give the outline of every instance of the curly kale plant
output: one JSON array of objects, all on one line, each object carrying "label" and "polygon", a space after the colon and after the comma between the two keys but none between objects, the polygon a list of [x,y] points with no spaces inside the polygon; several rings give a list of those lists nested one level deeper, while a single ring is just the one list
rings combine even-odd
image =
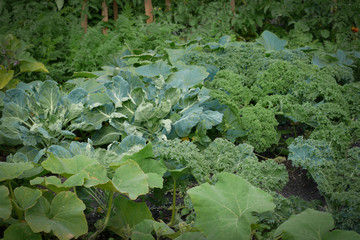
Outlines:
[{"label": "curly kale plant", "polygon": [[227,70],[221,70],[215,75],[214,79],[209,86],[214,90],[211,92],[211,96],[218,99],[221,102],[226,104],[231,107],[235,110],[240,108],[243,106],[248,106],[253,97],[252,91],[246,86],[247,77],[241,74],[237,74],[232,71],[225,69]]},{"label": "curly kale plant", "polygon": [[257,151],[262,152],[269,148],[272,144],[276,144],[278,140],[276,129],[278,123],[273,112],[261,106],[249,106],[250,102],[254,96],[254,91],[243,85],[246,80],[246,77],[239,74],[236,74],[228,70],[223,70],[219,71],[211,85],[213,89],[212,96],[218,99],[221,103],[226,104],[232,109],[237,116],[237,120],[243,131],[246,131],[246,137],[244,141],[254,146]]},{"label": "curly kale plant", "polygon": [[178,168],[189,167],[192,173],[198,182],[205,182],[209,179],[204,175],[202,173],[204,167],[207,167],[200,164],[204,161],[204,157],[200,151],[195,144],[189,141],[183,141],[179,139],[174,139],[166,141],[160,140],[153,145],[154,158],[162,159],[166,162],[170,162]]},{"label": "curly kale plant", "polygon": [[189,166],[192,174],[199,183],[208,182],[215,182],[220,173],[225,172],[234,173],[244,178],[254,185],[264,189],[273,191],[282,189],[288,181],[288,176],[284,165],[280,165],[273,160],[269,160],[260,162],[253,152],[253,147],[248,144],[241,144],[237,146],[225,139],[217,138],[205,149],[200,152],[196,145],[188,141],[173,140],[165,141],[160,141],[154,145],[154,156],[161,159],[174,163],[181,167]]},{"label": "curly kale plant", "polygon": [[[228,139],[234,142],[239,141],[248,143],[254,146],[257,152],[267,151],[273,144],[277,144],[281,134],[276,132],[279,124],[280,129],[287,128],[289,122],[297,123],[301,135],[308,130],[322,132],[334,125],[341,125],[343,130],[342,135],[346,135],[347,129],[354,129],[350,126],[359,116],[359,83],[355,82],[352,69],[347,66],[336,64],[319,67],[313,60],[313,56],[300,49],[294,50],[285,49],[286,42],[267,32],[256,43],[222,42],[194,47],[186,47],[180,60],[190,64],[195,64],[205,66],[210,74],[206,86],[211,89],[211,96],[232,110],[223,110],[224,115],[223,122],[217,129]],[[228,127],[230,122],[238,132],[234,133],[234,128]],[[347,151],[345,147],[338,151]],[[345,145],[349,146],[349,140]]]},{"label": "curly kale plant", "polygon": [[299,136],[289,147],[289,158],[296,166],[300,166],[309,171],[312,177],[317,184],[320,191],[325,197],[330,208],[333,213],[337,223],[342,228],[352,228],[359,232],[360,206],[360,172],[359,168],[360,164],[360,148],[356,147],[351,149],[347,152],[345,157],[341,158],[335,156],[331,147],[327,142],[310,139],[306,140]]},{"label": "curly kale plant", "polygon": [[275,127],[279,124],[278,123],[273,112],[267,109],[260,106],[251,106],[240,109],[239,113],[240,115],[240,123],[245,131],[247,131],[247,138],[246,142],[254,146],[257,151],[262,152],[269,148],[272,144],[276,144],[278,141],[278,135]]}]

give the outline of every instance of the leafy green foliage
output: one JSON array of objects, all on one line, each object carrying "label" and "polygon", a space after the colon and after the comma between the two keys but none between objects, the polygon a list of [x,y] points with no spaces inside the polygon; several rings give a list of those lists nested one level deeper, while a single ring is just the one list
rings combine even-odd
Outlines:
[{"label": "leafy green foliage", "polygon": [[14,179],[20,176],[27,170],[34,168],[34,166],[32,163],[28,162],[23,162],[13,163],[9,162],[9,163],[4,162],[0,162],[0,169],[2,170],[0,176],[0,181],[3,181],[9,179]]},{"label": "leafy green foliage", "polygon": [[339,158],[335,156],[330,146],[327,142],[309,139],[305,141],[302,137],[298,137],[289,147],[289,159],[292,160],[295,165],[301,166],[309,171],[312,177],[317,184],[319,189],[326,198],[333,212],[335,218],[340,226],[344,228],[353,228],[358,226],[359,206],[359,182],[359,169],[355,166],[359,166],[359,148],[356,147],[348,150],[346,157]]},{"label": "leafy green foliage", "polygon": [[272,145],[277,143],[277,133],[275,128],[278,124],[273,113],[265,108],[258,106],[252,107],[246,107],[242,108],[239,112],[240,116],[240,124],[247,133],[247,142],[255,147],[256,151],[262,152]]},{"label": "leafy green foliage", "polygon": [[44,64],[36,61],[26,50],[27,46],[24,42],[19,40],[11,34],[4,36],[0,36],[0,46],[1,50],[0,61],[0,89],[6,88],[9,89],[15,87],[19,80],[15,78],[20,74],[27,72],[42,72],[49,73],[47,69]]},{"label": "leafy green foliage", "polygon": [[138,240],[144,239],[155,240],[152,233],[155,232],[155,235],[158,237],[169,235],[175,232],[168,226],[164,223],[163,222],[159,222],[149,219],[145,219],[139,223],[135,226],[133,231],[131,235],[131,239]]},{"label": "leafy green foliage", "polygon": [[267,193],[253,186],[245,180],[238,176],[228,173],[221,173],[218,178],[218,182],[213,186],[206,183],[191,189],[188,192],[192,200],[197,216],[196,226],[206,235],[208,239],[218,239],[226,236],[230,239],[249,239],[251,235],[251,230],[250,225],[255,221],[252,216],[252,212],[263,212],[272,210],[275,206],[272,202],[271,196]]},{"label": "leafy green foliage", "polygon": [[77,198],[75,194],[71,192],[62,192],[55,196],[51,203],[45,198],[41,197],[35,206],[26,211],[26,216],[25,218],[31,228],[35,233],[43,231],[48,233],[51,231],[60,239],[70,239],[85,234],[87,231],[87,223],[83,211],[85,206],[81,200]]},{"label": "leafy green foliage", "polygon": [[146,219],[152,219],[152,215],[145,203],[137,203],[130,200],[120,195],[114,199],[114,210],[115,214],[111,217],[109,221],[109,225],[108,225],[111,230],[124,238],[129,234],[127,231],[129,227],[132,228],[143,220]]},{"label": "leafy green foliage", "polygon": [[181,142],[181,140],[161,141],[154,145],[154,156],[173,163],[177,166],[189,166],[191,172],[198,182],[216,182],[218,175],[223,172],[234,173],[244,178],[256,186],[265,189],[274,191],[282,189],[285,185],[288,179],[284,166],[278,164],[272,160],[268,160],[264,162],[259,162],[253,151],[253,146],[246,144],[242,144],[236,147],[233,143],[217,137],[204,151],[199,151],[193,143],[186,141]]},{"label": "leafy green foliage", "polygon": [[1,209],[1,213],[0,217],[3,219],[6,219],[10,217],[12,208],[11,201],[9,197],[9,190],[4,186],[0,186],[0,194]]},{"label": "leafy green foliage", "polygon": [[[15,140],[19,143],[26,145],[43,148],[59,142],[63,138],[74,138],[76,135],[70,131],[75,129],[66,125],[79,115],[83,106],[82,103],[84,94],[76,99],[73,99],[74,94],[70,93],[67,97],[62,98],[65,94],[58,87],[56,82],[50,81],[44,82],[35,82],[28,84],[24,84],[17,88],[7,91],[4,101],[7,102],[6,107],[4,108],[1,120],[1,133],[4,137]],[[71,108],[71,106],[76,108]]]},{"label": "leafy green foliage", "polygon": [[279,39],[276,35],[271,32],[267,31],[265,31],[261,34],[261,38],[257,39],[257,43],[261,44],[267,51],[279,51],[284,50],[286,45],[287,45],[287,42],[288,41]]},{"label": "leafy green foliage", "polygon": [[[154,7],[155,23],[145,25],[143,16],[143,1],[118,2],[121,15],[118,22],[100,23],[101,2],[89,1],[85,11],[89,20],[88,34],[82,35],[79,24],[82,5],[77,1],[7,1],[0,3],[1,30],[29,43],[26,49],[34,57],[49,65],[50,77],[61,83],[74,71],[78,71],[71,80],[60,86],[53,81],[20,83],[17,88],[0,93],[0,143],[13,146],[6,151],[13,151],[0,166],[1,225],[5,228],[4,238],[39,238],[54,235],[61,239],[79,237],[87,232],[84,209],[86,204],[89,212],[94,202],[89,203],[88,193],[103,211],[104,218],[97,222],[94,238],[106,228],[124,238],[138,239],[160,237],[199,239],[204,237],[200,230],[209,238],[215,228],[217,238],[226,238],[232,230],[247,238],[270,238],[270,232],[291,216],[308,207],[317,207],[317,203],[308,203],[298,198],[286,199],[276,194],[288,182],[285,167],[274,160],[259,161],[253,151],[276,155],[298,135],[312,139],[296,138],[290,148],[289,160],[308,170],[325,199],[338,227],[357,230],[359,215],[358,163],[359,115],[358,56],[356,35],[348,26],[358,25],[357,8],[352,2],[347,3],[319,1],[282,4],[278,1],[237,1],[233,14],[227,1],[172,1],[171,11],[164,11],[164,1]],[[189,190],[193,203],[187,198],[183,215],[197,210],[198,217],[191,213],[186,224],[179,218],[166,223],[154,221],[146,204],[132,201],[151,192],[151,188],[167,188],[169,174],[184,186],[190,172],[199,183],[208,183]],[[238,210],[244,209],[234,201],[233,188],[242,185],[235,200],[253,200],[241,191],[248,189],[269,199],[266,204],[271,212],[253,211],[244,215],[230,214],[224,204],[213,204],[213,198]],[[1,67],[1,81],[6,84],[18,71],[41,70],[44,66],[28,61],[14,67],[17,56]],[[233,227],[225,233],[227,225],[218,224],[218,216],[229,215],[233,225],[238,220],[244,222],[240,228]],[[344,237],[353,233],[333,230],[326,238]],[[202,39],[179,43],[179,39],[194,39],[196,34],[211,42],[200,45]],[[275,208],[268,195],[240,178],[276,196]],[[45,79],[40,74],[29,77],[24,72],[22,80]],[[25,43],[13,41],[13,48],[23,51]],[[235,39],[258,39],[255,43],[231,41]],[[103,26],[109,27],[108,36],[100,35]],[[272,29],[280,36],[286,36],[287,41],[266,30],[258,36],[265,29]],[[100,72],[85,72],[98,69],[104,62],[108,62]],[[62,211],[60,205],[75,211]],[[292,217],[284,227],[294,224]],[[173,204],[173,214],[180,207]],[[316,219],[308,216],[305,223]],[[82,224],[76,227],[75,219]],[[176,184],[172,194],[177,194]],[[213,221],[211,226],[204,219]],[[352,46],[347,45],[352,38]],[[319,41],[311,42],[316,37]]]},{"label": "leafy green foliage", "polygon": [[[103,67],[106,71],[99,73],[97,79],[79,79],[75,82],[78,87],[72,90],[82,93],[84,97],[89,96],[80,116],[72,121],[71,127],[85,131],[96,131],[92,138],[94,144],[98,145],[110,143],[128,135],[135,135],[142,136],[150,140],[161,138],[189,137],[194,131],[194,127],[202,133],[196,134],[197,140],[205,145],[208,141],[206,131],[221,123],[223,115],[217,111],[212,110],[210,106],[204,105],[209,98],[209,91],[201,85],[208,74],[203,67],[186,65],[179,63],[176,69],[165,62],[151,55],[144,54],[142,55],[124,55],[121,60],[123,65],[118,67],[110,66]],[[97,88],[86,91],[80,89],[92,84],[92,80]],[[142,61],[149,58],[156,62],[149,64],[149,60]],[[101,83],[102,78],[106,79],[105,83]],[[105,122],[110,125],[102,126]]]},{"label": "leafy green foliage", "polygon": [[[275,229],[278,227],[293,215],[299,214],[309,208],[321,211],[323,208],[323,203],[319,200],[306,201],[302,198],[298,196],[293,196],[285,197],[280,194],[276,193],[272,193],[273,199],[276,206],[274,210],[270,212],[266,212],[256,215],[261,223],[267,225],[270,229]],[[272,238],[271,234],[264,229],[265,231],[263,232],[264,236]]]},{"label": "leafy green foliage", "polygon": [[[280,135],[276,130],[283,123],[279,121],[279,116],[283,116],[296,123],[301,122],[303,129],[310,127],[314,128],[320,132],[332,125],[342,124],[343,129],[351,129],[354,121],[350,120],[349,115],[353,115],[356,111],[355,101],[357,92],[356,88],[351,90],[351,96],[347,97],[344,91],[349,90],[350,85],[358,86],[352,82],[352,70],[343,65],[335,64],[320,69],[310,62],[312,57],[299,50],[291,50],[285,49],[285,42],[283,42],[274,35],[266,32],[259,42],[265,49],[255,44],[243,43],[228,43],[215,45],[209,49],[207,45],[202,45],[195,48],[190,46],[185,48],[179,59],[183,60],[189,64],[200,64],[207,68],[208,72],[213,73],[213,68],[217,69],[213,78],[209,78],[206,86],[211,89],[210,95],[232,110],[220,110],[224,113],[223,123],[217,127],[227,139],[233,141],[238,140],[249,143],[254,146],[256,150],[261,152],[278,143]],[[345,69],[349,70],[344,80],[338,77]],[[341,146],[343,153],[351,144],[351,140]],[[275,45],[281,42],[281,47],[277,49]],[[237,128],[230,128],[229,122]]]},{"label": "leafy green foliage", "polygon": [[40,198],[42,194],[40,190],[36,189],[33,189],[21,186],[21,187],[16,188],[14,191],[14,195],[17,201],[18,206],[23,210],[26,210],[34,206],[39,198]]},{"label": "leafy green foliage", "polygon": [[[98,187],[104,191],[119,192],[133,200],[139,196],[149,192],[149,187],[162,187],[162,176],[166,170],[162,165],[152,159],[152,144],[145,145],[145,140],[135,136],[129,136],[117,147],[109,147],[109,151],[102,149],[94,149],[90,143],[73,142],[66,144],[49,146],[48,158],[41,162],[41,166],[50,173],[55,175],[42,177],[39,171],[33,171],[31,175],[25,173],[35,168],[34,163],[24,162],[28,160],[24,154],[25,158],[15,157],[9,158],[7,162],[1,162],[2,166],[10,171],[1,171],[3,175],[1,181],[19,178],[28,175],[32,178],[26,180],[29,187],[20,186],[12,190],[11,184],[7,187],[1,186],[2,217],[7,225],[11,224],[10,214],[15,211],[19,219],[25,218],[27,226],[10,225],[6,232],[7,236],[12,236],[14,229],[18,229],[25,236],[38,232],[52,233],[60,239],[70,239],[87,233],[87,223],[83,211],[85,207],[84,203],[78,198],[76,194],[68,191],[71,188],[80,187],[87,188]],[[125,197],[117,196],[114,201],[116,209],[112,212],[112,197],[109,201],[108,212],[105,218],[103,228],[106,227],[111,215],[110,228],[120,235],[127,230],[129,224],[135,225],[145,219],[151,219],[151,215],[146,206],[132,202]],[[39,185],[51,190],[57,194],[46,195],[47,190],[41,191],[35,188]],[[128,213],[123,212],[122,208],[130,209]],[[139,215],[133,215],[137,211]],[[39,235],[33,234],[33,238]],[[124,223],[120,226],[119,221]],[[10,203],[13,202],[14,208]]]},{"label": "leafy green foliage", "polygon": [[[22,1],[14,2],[10,1],[6,1],[5,7],[0,10],[9,14],[8,19],[4,20],[1,33],[9,33],[26,42],[28,45],[27,49],[34,58],[46,65],[50,76],[57,81],[62,82],[69,77],[74,70],[70,65],[72,52],[71,43],[80,40],[81,31],[80,24],[80,19],[74,1],[71,6],[67,6],[58,11],[54,1],[31,1],[33,2]],[[44,75],[37,74],[27,75],[20,76],[21,80],[27,82],[31,80],[46,79]],[[78,10],[81,10],[80,5]],[[31,14],[26,13],[31,12]]]},{"label": "leafy green foliage", "polygon": [[274,233],[275,238],[281,234],[281,239],[313,239],[360,239],[360,235],[355,232],[351,231],[337,230],[331,231],[334,227],[334,222],[330,213],[316,211],[311,209],[308,209],[303,212],[297,215],[293,215],[291,218],[278,227]]},{"label": "leafy green foliage", "polygon": [[73,43],[74,52],[72,61],[70,63],[73,68],[79,71],[93,71],[98,70],[99,67],[109,62],[109,58],[120,56],[124,49],[127,48],[131,51],[147,50],[154,49],[160,46],[166,47],[165,39],[176,39],[176,37],[171,34],[177,26],[172,24],[164,25],[156,23],[149,25],[147,25],[139,19],[130,18],[120,14],[113,30],[109,31],[108,35],[101,35],[101,26],[96,26],[88,29],[88,31],[81,40],[79,39]]},{"label": "leafy green foliage", "polygon": [[28,239],[41,240],[42,238],[40,234],[38,233],[34,233],[29,226],[25,223],[16,223],[7,228],[4,233],[4,238],[7,239],[12,240],[19,239],[24,240]]}]

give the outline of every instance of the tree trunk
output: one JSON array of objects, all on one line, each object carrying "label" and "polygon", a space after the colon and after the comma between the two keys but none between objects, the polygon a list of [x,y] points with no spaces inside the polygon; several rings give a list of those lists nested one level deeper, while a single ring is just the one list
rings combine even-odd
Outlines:
[{"label": "tree trunk", "polygon": [[145,2],[145,14],[148,16],[150,17],[147,19],[147,24],[148,24],[152,22],[153,22],[152,6],[152,4],[151,0],[147,0],[143,1]]},{"label": "tree trunk", "polygon": [[[102,16],[104,16],[103,20],[104,22],[108,22],[108,8],[106,2],[106,0],[104,0],[102,3]],[[107,27],[104,27],[102,30],[103,34],[106,35],[107,35],[107,29],[108,31]]]},{"label": "tree trunk", "polygon": [[164,10],[169,11],[171,10],[171,0],[165,0],[166,9]]},{"label": "tree trunk", "polygon": [[235,0],[231,0],[230,2],[231,8],[231,10],[235,16]]},{"label": "tree trunk", "polygon": [[82,8],[81,17],[82,21],[81,22],[81,26],[83,29],[84,33],[88,32],[87,31],[87,27],[88,23],[87,14],[85,13],[87,2],[87,0],[83,0]]},{"label": "tree trunk", "polygon": [[113,0],[113,10],[114,16],[113,16],[115,23],[118,18],[118,5],[116,1],[117,0]]}]

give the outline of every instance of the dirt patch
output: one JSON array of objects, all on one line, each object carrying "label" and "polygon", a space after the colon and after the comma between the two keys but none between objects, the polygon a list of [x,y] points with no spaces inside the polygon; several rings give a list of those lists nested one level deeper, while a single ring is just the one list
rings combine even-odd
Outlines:
[{"label": "dirt patch", "polygon": [[4,153],[0,153],[0,162],[5,162],[6,160],[6,155]]},{"label": "dirt patch", "polygon": [[280,193],[282,195],[285,197],[296,196],[300,197],[306,201],[319,200],[325,203],[325,200],[318,190],[317,185],[309,176],[308,171],[303,169],[299,167],[293,167],[291,160],[287,160],[282,163],[285,165],[289,175],[289,181]]}]

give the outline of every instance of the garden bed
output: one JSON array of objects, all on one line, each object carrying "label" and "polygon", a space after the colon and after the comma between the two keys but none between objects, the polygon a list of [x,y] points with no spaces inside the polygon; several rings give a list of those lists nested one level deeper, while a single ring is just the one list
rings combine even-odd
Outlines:
[{"label": "garden bed", "polygon": [[[115,236],[125,239],[259,239],[290,238],[328,222],[321,235],[331,238],[334,234],[359,238],[359,169],[353,167],[359,164],[359,126],[360,86],[353,73],[353,62],[358,58],[358,53],[339,51],[334,55],[308,48],[286,49],[287,42],[267,30],[253,43],[232,41],[230,36],[222,37],[219,42],[201,43],[195,40],[184,44],[171,43],[159,53],[153,51],[131,52],[127,50],[119,57],[100,71],[75,73],[74,78],[62,84],[50,80],[21,83],[1,95],[0,143],[14,150],[0,161],[0,198],[4,207],[0,215],[5,239],[21,234],[36,239],[56,237],[60,239],[82,238],[87,239],[99,239]],[[292,227],[306,221],[302,228]]]}]

